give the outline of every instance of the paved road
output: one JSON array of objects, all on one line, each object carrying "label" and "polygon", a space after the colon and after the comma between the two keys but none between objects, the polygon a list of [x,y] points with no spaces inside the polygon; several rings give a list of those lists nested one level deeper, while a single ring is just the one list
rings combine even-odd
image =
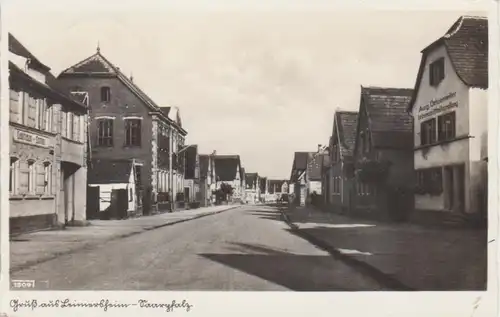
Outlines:
[{"label": "paved road", "polygon": [[373,290],[383,289],[377,282],[361,274],[300,238],[289,232],[287,227],[272,208],[263,206],[246,206],[215,215],[150,231],[126,238],[109,242],[95,248],[60,257],[13,274],[10,278],[37,280],[37,289],[68,290],[201,290],[278,291],[326,291]]}]

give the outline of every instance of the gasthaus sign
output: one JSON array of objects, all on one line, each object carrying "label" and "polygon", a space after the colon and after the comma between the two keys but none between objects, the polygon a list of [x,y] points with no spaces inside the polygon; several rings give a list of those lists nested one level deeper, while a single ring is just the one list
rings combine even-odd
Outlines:
[{"label": "gasthaus sign", "polygon": [[14,141],[18,142],[32,145],[40,147],[47,148],[51,147],[50,139],[46,137],[31,133],[24,131],[19,130],[15,129],[13,137],[14,137]]},{"label": "gasthaus sign", "polygon": [[458,102],[455,100],[456,96],[456,92],[452,92],[442,97],[437,99],[432,99],[428,104],[420,106],[418,112],[418,119],[423,120],[427,118],[442,112],[458,107]]}]

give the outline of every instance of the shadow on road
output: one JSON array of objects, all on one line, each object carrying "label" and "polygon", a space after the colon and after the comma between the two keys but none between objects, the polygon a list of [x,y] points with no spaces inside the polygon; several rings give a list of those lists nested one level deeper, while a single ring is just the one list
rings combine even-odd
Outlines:
[{"label": "shadow on road", "polygon": [[362,291],[379,290],[375,288],[369,289],[359,285],[364,285],[364,279],[358,283],[353,280],[353,275],[351,271],[346,272],[346,267],[328,255],[323,256],[313,255],[299,255],[261,245],[248,244],[242,243],[230,243],[229,249],[236,253],[226,254],[203,253],[198,255],[210,260],[269,281],[295,291]]}]

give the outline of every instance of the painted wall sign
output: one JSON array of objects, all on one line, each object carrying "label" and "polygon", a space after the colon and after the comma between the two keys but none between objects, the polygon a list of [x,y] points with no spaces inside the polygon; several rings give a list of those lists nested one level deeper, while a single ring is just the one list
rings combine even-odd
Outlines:
[{"label": "painted wall sign", "polygon": [[[421,120],[429,117],[438,113],[443,112],[450,109],[458,107],[458,102],[449,100],[456,97],[456,92],[452,92],[442,97],[437,99],[433,99],[427,104],[419,107],[418,113],[418,119]],[[450,101],[447,103],[445,102]]]},{"label": "painted wall sign", "polygon": [[24,143],[32,145],[46,148],[50,148],[52,146],[49,138],[31,133],[24,131],[18,130],[14,130],[14,133],[15,132],[13,136],[15,141],[17,142]]}]

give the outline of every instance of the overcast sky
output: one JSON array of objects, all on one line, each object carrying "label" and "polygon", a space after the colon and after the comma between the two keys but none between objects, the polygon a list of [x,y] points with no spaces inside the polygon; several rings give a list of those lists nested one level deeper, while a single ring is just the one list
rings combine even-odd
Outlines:
[{"label": "overcast sky", "polygon": [[[289,178],[294,151],[314,151],[319,143],[326,144],[331,133],[335,108],[358,110],[360,85],[403,87],[413,88],[420,60],[420,50],[444,33],[461,14],[484,15],[479,12],[354,11],[260,12],[254,11],[210,12],[152,8],[97,12],[79,1],[78,6],[68,4],[56,11],[54,7],[26,6],[26,1],[13,1],[8,9],[8,29],[57,75],[61,70],[95,53],[98,41],[103,55],[128,74],[133,73],[134,80],[157,104],[178,106],[188,135],[188,143],[198,144],[201,152],[208,153],[214,150],[221,154],[239,154],[247,172],[255,172],[273,178]],[[98,8],[93,1],[88,4]]]}]

